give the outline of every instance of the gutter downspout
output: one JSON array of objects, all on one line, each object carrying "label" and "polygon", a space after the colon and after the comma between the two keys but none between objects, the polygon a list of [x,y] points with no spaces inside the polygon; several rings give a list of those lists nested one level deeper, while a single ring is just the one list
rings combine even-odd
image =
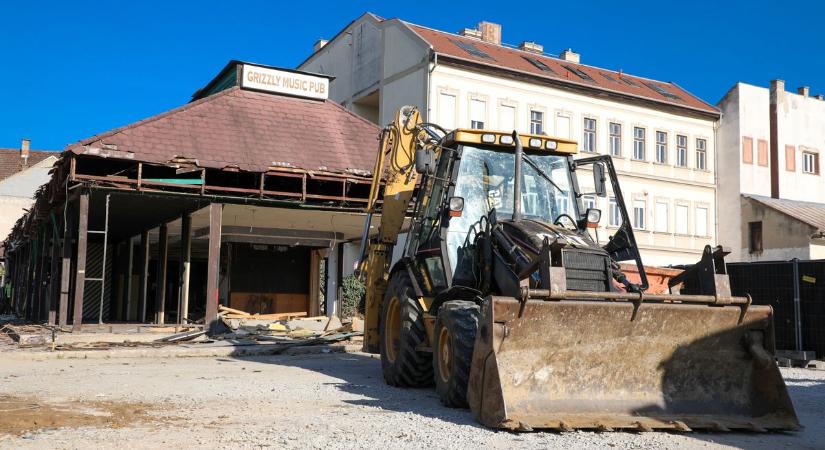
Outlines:
[{"label": "gutter downspout", "polygon": [[428,122],[434,122],[431,115],[431,101],[430,103],[431,95],[431,80],[432,74],[438,64],[438,54],[431,47],[430,50],[432,52],[431,56],[432,64],[427,73],[426,78],[427,78],[426,82],[425,105],[426,115],[425,120]]}]

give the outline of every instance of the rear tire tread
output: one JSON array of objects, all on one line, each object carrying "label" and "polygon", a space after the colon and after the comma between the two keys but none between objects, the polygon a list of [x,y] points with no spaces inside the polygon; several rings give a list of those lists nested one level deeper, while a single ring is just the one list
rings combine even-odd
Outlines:
[{"label": "rear tire tread", "polygon": [[456,408],[468,408],[467,389],[480,312],[479,306],[473,302],[467,301],[450,301],[443,304],[439,311],[434,333],[435,339],[439,339],[441,327],[447,326],[450,332],[452,350],[452,370],[448,382],[444,383],[438,374],[438,356],[439,342],[433,344],[433,358],[437,391],[442,403],[446,406]]}]

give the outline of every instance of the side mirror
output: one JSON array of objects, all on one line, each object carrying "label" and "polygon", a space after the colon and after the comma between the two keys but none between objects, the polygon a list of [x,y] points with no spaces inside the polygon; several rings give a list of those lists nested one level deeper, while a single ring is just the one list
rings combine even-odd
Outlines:
[{"label": "side mirror", "polygon": [[422,148],[415,152],[415,169],[419,174],[434,175],[436,171],[434,153],[428,148]]},{"label": "side mirror", "polygon": [[593,168],[594,186],[596,195],[600,197],[606,197],[607,195],[606,185],[605,168],[602,163],[593,163]]},{"label": "side mirror", "polygon": [[460,197],[451,197],[448,202],[449,216],[452,217],[461,217],[464,207],[464,198]]},{"label": "side mirror", "polygon": [[593,208],[589,208],[586,212],[586,228],[597,228],[600,221],[601,215],[601,210]]}]

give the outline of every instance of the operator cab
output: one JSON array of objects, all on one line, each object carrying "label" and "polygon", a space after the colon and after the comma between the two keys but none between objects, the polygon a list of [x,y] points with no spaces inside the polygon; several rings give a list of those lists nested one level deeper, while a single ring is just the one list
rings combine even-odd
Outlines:
[{"label": "operator cab", "polygon": [[[416,166],[424,175],[415,209],[415,217],[408,241],[407,255],[415,260],[427,277],[424,284],[431,293],[452,285],[453,274],[460,278],[473,277],[460,267],[472,265],[466,253],[473,243],[477,233],[481,232],[494,211],[497,218],[508,219],[513,215],[515,181],[515,142],[512,134],[482,130],[458,129],[445,136],[438,155],[423,151],[417,153]],[[597,245],[580,228],[586,221],[587,214],[581,210],[578,185],[572,173],[574,163],[572,157],[577,151],[577,143],[573,141],[537,135],[521,135],[523,159],[521,178],[521,203],[522,219],[547,226],[547,233],[580,241],[583,246]]]}]

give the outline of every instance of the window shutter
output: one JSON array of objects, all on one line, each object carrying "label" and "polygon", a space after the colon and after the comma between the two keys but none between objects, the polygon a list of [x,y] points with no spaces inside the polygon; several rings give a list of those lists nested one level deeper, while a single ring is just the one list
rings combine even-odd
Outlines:
[{"label": "window shutter", "polygon": [[795,172],[795,146],[789,145],[785,145],[785,162],[786,170],[791,172]]},{"label": "window shutter", "polygon": [[742,157],[743,163],[748,164],[753,164],[753,142],[752,138],[748,137],[743,137],[742,146]]}]

